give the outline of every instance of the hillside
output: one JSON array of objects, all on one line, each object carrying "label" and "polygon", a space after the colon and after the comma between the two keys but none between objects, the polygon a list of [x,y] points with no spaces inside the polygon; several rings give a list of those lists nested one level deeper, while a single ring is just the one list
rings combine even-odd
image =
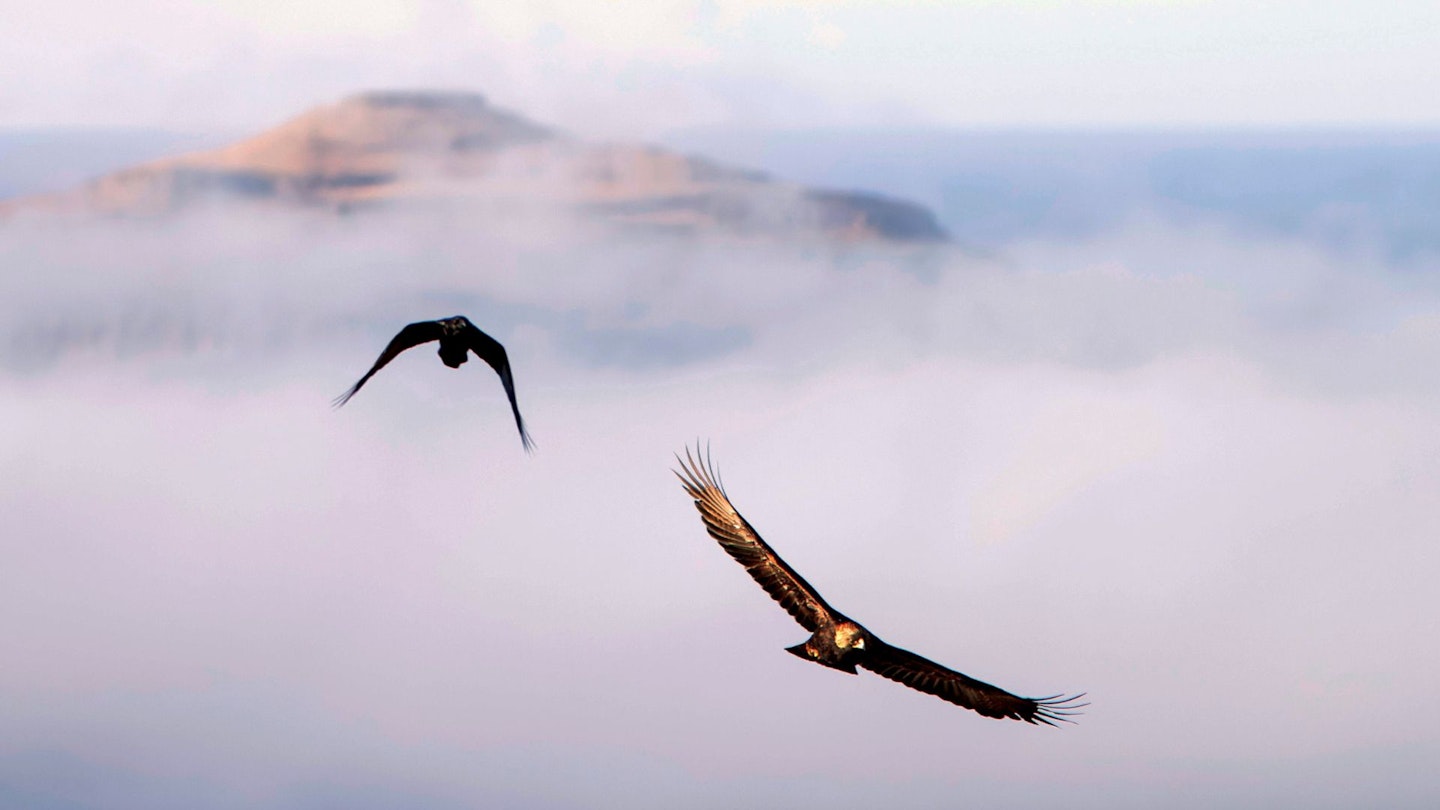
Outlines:
[{"label": "hillside", "polygon": [[74,191],[10,201],[0,213],[23,211],[130,217],[158,217],[206,203],[298,207],[344,214],[362,214],[371,209],[420,205],[461,207],[480,216],[561,211],[614,225],[693,233],[709,232],[909,241],[940,241],[946,237],[931,213],[920,205],[870,194],[814,189],[775,181],[766,176],[653,146],[590,142],[553,130],[495,106],[477,94],[417,92],[372,92],[315,108],[270,130],[222,148],[161,159],[99,177]]}]

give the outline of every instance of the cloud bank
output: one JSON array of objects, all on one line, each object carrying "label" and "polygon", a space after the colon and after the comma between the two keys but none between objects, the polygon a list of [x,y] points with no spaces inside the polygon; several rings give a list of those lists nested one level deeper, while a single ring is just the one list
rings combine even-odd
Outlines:
[{"label": "cloud bank", "polygon": [[[1434,709],[1413,700],[1440,675],[1430,636],[1440,444],[1433,373],[1440,337],[1437,298],[1380,268],[1300,243],[1144,222],[1106,238],[1020,244],[1004,263],[947,253],[578,237],[559,227],[479,229],[439,218],[301,222],[207,213],[174,224],[1,231],[5,344],[0,427],[0,629],[12,652],[0,674],[0,798],[27,807],[424,807],[875,806],[1237,806],[1424,806],[1434,794]],[[892,642],[1024,695],[1088,689],[1095,703],[1077,726],[1058,732],[987,720],[870,676],[842,677],[782,653],[804,635],[711,541],[669,470],[672,453],[707,440],[735,503],[764,536],[834,604]],[[328,409],[400,324],[462,311],[508,346],[537,456],[521,453],[498,383],[476,363],[451,372],[420,348],[396,360],[341,412]]]}]

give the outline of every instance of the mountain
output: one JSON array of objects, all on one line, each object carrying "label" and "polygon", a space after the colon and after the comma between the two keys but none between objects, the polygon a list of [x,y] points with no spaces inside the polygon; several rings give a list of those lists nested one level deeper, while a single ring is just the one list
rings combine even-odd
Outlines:
[{"label": "mountain", "polygon": [[872,194],[808,188],[655,146],[588,142],[535,123],[470,93],[370,92],[316,108],[265,132],[222,148],[160,159],[99,177],[74,191],[10,201],[0,212],[45,211],[64,214],[154,217],[214,203],[296,207],[345,214],[364,214],[367,210],[419,205],[457,207],[483,215],[576,213],[611,225],[688,233],[727,233],[919,242],[944,241],[945,235],[932,214],[921,205]]}]

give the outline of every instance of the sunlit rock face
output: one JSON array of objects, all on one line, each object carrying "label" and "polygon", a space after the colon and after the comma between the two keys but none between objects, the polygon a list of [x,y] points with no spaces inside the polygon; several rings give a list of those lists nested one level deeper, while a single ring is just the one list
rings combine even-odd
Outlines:
[{"label": "sunlit rock face", "polygon": [[662,148],[635,144],[591,142],[551,129],[494,106],[478,93],[370,92],[313,109],[270,130],[222,148],[171,157],[105,175],[74,191],[10,203],[9,211],[38,210],[76,214],[155,217],[203,205],[236,204],[303,207],[353,215],[375,207],[422,206],[457,209],[481,217],[565,212],[607,225],[682,233],[917,242],[942,242],[946,237],[933,215],[922,206],[875,195],[811,189]]}]

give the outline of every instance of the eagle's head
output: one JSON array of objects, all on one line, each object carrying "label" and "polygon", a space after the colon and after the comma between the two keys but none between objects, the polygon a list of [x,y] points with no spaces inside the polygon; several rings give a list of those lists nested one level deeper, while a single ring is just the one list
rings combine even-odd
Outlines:
[{"label": "eagle's head", "polygon": [[834,633],[834,639],[836,647],[845,651],[865,651],[867,634],[863,628],[852,622],[847,622],[836,626]]}]

